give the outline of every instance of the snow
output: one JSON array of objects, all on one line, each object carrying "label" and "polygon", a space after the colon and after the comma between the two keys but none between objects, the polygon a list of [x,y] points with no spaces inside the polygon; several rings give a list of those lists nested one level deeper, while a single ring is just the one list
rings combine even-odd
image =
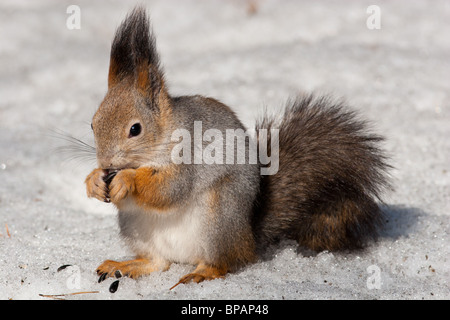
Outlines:
[{"label": "snow", "polygon": [[[52,299],[41,295],[93,292],[59,297],[66,299],[450,299],[450,293],[450,138],[450,23],[450,2],[434,1],[431,7],[427,1],[376,1],[381,10],[381,30],[369,30],[366,25],[368,1],[278,1],[272,0],[238,1],[146,1],[172,94],[201,94],[215,97],[232,107],[244,122],[251,125],[264,108],[277,112],[287,98],[301,92],[315,91],[341,97],[372,122],[375,129],[388,137],[384,146],[392,158],[394,191],[386,195],[385,206],[389,220],[378,241],[359,252],[310,254],[289,241],[273,247],[260,261],[222,279],[198,284],[181,285],[169,290],[193,266],[173,264],[167,272],[159,272],[138,280],[122,278],[115,294],[108,291],[112,278],[98,284],[95,269],[105,259],[123,260],[133,255],[119,238],[114,207],[86,198],[83,179],[95,167],[95,159],[73,158],[55,150],[64,143],[51,132],[62,130],[91,143],[90,120],[106,91],[109,48],[115,29],[134,3],[115,1],[77,1],[81,11],[81,29],[69,30],[66,25],[68,1],[25,1],[5,0],[0,3],[0,272],[0,299]],[[59,266],[72,265],[58,272]]]}]

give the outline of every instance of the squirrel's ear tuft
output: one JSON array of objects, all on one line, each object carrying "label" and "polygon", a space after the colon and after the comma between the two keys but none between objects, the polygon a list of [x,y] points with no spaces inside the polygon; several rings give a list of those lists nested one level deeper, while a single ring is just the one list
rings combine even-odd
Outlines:
[{"label": "squirrel's ear tuft", "polygon": [[126,77],[132,75],[134,71],[133,53],[132,46],[132,41],[134,30],[133,21],[131,20],[131,16],[127,16],[117,30],[111,47],[110,62],[108,80],[108,87],[110,88]]},{"label": "squirrel's ear tuft", "polygon": [[153,96],[158,93],[164,88],[163,79],[163,73],[160,66],[159,56],[156,50],[155,39],[151,31],[149,20],[144,8],[140,7],[136,7],[127,16],[117,30],[112,44],[108,82],[108,87],[112,87],[123,79],[131,77],[133,78],[139,90],[146,94]]}]

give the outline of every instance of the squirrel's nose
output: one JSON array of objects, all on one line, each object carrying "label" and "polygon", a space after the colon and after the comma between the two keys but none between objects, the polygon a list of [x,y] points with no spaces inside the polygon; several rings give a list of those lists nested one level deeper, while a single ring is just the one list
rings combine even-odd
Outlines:
[{"label": "squirrel's nose", "polygon": [[101,155],[97,155],[97,160],[99,168],[101,168],[105,170],[115,169],[114,162],[112,158],[112,157]]}]

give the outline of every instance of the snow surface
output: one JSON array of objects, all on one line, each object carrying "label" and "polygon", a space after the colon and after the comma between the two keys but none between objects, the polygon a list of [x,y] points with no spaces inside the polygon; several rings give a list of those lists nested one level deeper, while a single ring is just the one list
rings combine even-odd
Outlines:
[{"label": "snow surface", "polygon": [[[278,1],[272,0],[236,1],[146,1],[172,94],[201,94],[216,97],[232,107],[246,124],[250,125],[265,107],[276,113],[287,98],[301,92],[316,91],[341,97],[373,123],[375,130],[387,136],[385,147],[392,157],[394,191],[386,195],[387,225],[378,241],[362,252],[306,254],[290,241],[270,249],[264,259],[220,280],[179,286],[169,291],[181,276],[191,271],[193,266],[175,264],[167,271],[137,280],[122,279],[116,294],[108,291],[112,278],[99,284],[94,270],[105,259],[126,259],[133,255],[119,239],[114,207],[85,197],[84,178],[95,167],[95,160],[79,158],[55,150],[64,143],[51,130],[62,130],[91,143],[90,120],[105,93],[110,44],[116,27],[134,5],[132,1],[76,1],[81,9],[81,30],[69,30],[66,25],[68,1],[32,1],[2,0],[0,7],[0,299],[51,299],[40,295],[93,291],[99,292],[60,297],[67,299],[450,299],[450,260],[450,79],[450,3],[446,1],[375,1],[381,10],[381,30],[369,30],[366,26],[368,1]],[[59,266],[73,265],[58,272]]]}]

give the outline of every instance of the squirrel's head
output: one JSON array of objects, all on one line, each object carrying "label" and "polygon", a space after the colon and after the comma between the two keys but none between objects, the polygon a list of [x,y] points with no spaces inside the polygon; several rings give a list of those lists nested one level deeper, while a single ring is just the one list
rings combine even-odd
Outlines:
[{"label": "squirrel's head", "polygon": [[155,45],[155,40],[150,31],[149,22],[144,9],[136,7],[126,18],[117,30],[112,44],[108,80],[108,91],[92,120],[92,128],[94,133],[99,167],[105,169],[113,169],[136,168],[144,164],[154,162],[166,147],[165,134],[170,127],[171,111],[171,101],[164,83],[164,79]]}]

